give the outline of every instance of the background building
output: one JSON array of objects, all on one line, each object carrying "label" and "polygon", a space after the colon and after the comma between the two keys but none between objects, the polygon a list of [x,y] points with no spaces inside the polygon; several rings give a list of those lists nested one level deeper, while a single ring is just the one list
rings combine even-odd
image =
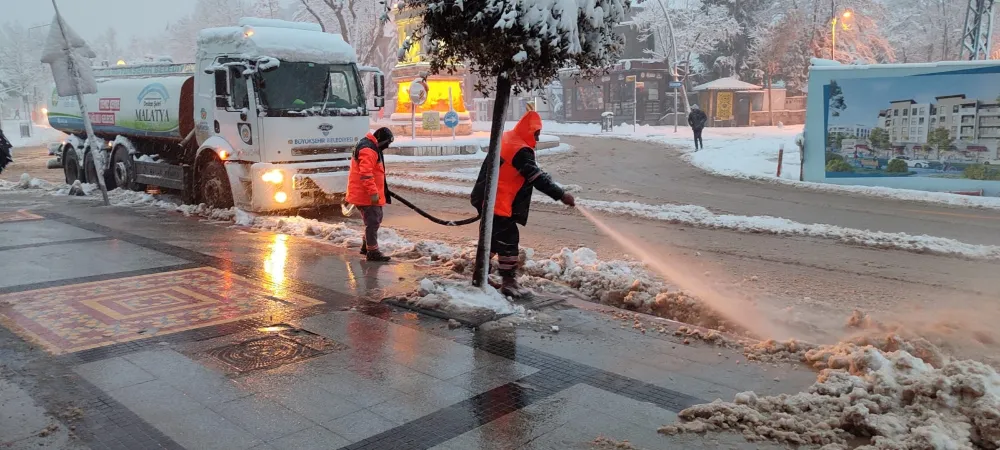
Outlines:
[{"label": "background building", "polygon": [[828,133],[839,133],[852,138],[863,139],[867,139],[870,135],[872,127],[859,124],[846,126],[830,126],[828,129]]}]

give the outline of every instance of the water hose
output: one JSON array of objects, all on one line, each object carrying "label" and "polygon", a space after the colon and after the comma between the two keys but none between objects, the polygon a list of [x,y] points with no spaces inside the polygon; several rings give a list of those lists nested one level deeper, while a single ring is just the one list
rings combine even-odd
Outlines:
[{"label": "water hose", "polygon": [[394,192],[390,192],[390,196],[416,212],[423,217],[437,224],[448,226],[461,226],[471,224],[479,221],[480,215],[460,220],[454,221],[444,220],[433,216],[400,196]]}]

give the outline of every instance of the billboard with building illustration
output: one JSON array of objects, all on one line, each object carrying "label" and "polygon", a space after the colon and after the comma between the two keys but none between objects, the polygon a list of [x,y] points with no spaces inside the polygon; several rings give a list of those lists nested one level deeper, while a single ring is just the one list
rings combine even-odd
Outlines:
[{"label": "billboard with building illustration", "polygon": [[[836,73],[829,73],[830,79],[824,88],[823,170],[826,179],[889,178],[920,178],[990,182],[1000,182],[1000,72],[994,67],[973,70],[958,70],[895,76],[860,77],[845,70],[846,77],[838,77]],[[887,66],[893,69],[906,69],[905,65]]]}]

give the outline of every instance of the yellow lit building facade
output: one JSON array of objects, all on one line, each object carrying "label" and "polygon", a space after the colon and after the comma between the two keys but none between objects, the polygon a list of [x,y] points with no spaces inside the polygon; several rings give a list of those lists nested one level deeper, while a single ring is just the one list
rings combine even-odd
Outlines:
[{"label": "yellow lit building facade", "polygon": [[[456,65],[454,74],[427,75],[428,99],[423,105],[416,106],[415,111],[417,128],[415,133],[419,136],[428,136],[430,132],[421,128],[421,117],[424,112],[435,111],[439,112],[442,118],[449,110],[449,89],[452,105],[459,117],[459,124],[456,130],[456,135],[468,135],[472,133],[470,115],[465,105],[464,94],[465,80],[467,72],[462,65]],[[409,86],[416,78],[429,73],[430,65],[425,59],[424,42],[414,42],[393,70],[392,77],[398,88],[395,108],[391,114],[389,127],[398,135],[407,136],[411,134],[411,115],[414,109],[409,97]],[[420,25],[420,17],[404,11],[394,19],[397,26],[398,45],[401,49],[404,43]],[[443,129],[433,134],[439,135],[451,132],[442,125]]]}]

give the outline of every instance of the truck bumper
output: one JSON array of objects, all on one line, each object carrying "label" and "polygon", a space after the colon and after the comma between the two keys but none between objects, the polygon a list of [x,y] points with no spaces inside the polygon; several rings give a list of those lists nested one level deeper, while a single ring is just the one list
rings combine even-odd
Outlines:
[{"label": "truck bumper", "polygon": [[289,163],[285,164],[255,163],[250,166],[249,179],[241,178],[241,183],[245,188],[249,187],[250,209],[254,212],[265,212],[339,205],[344,202],[350,165],[350,160],[315,163]]}]

